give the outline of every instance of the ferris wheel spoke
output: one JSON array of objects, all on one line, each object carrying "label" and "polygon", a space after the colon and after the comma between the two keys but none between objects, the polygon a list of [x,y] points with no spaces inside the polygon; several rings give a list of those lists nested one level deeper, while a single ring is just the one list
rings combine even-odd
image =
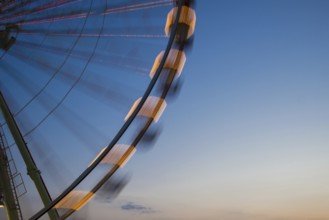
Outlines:
[{"label": "ferris wheel spoke", "polygon": [[88,12],[83,12],[81,13],[71,14],[65,15],[61,15],[53,17],[49,17],[37,19],[26,20],[22,21],[14,22],[7,24],[8,26],[19,25],[31,25],[45,23],[63,21],[75,19],[79,19],[88,17],[90,13]]},{"label": "ferris wheel spoke", "polygon": [[[12,1],[8,1],[8,3],[4,5],[0,6],[4,9],[7,8],[7,9],[2,11],[3,14],[18,10],[18,9],[22,8],[26,6],[33,1],[31,0],[29,0],[23,1],[17,4],[14,4],[17,2],[14,0]],[[10,7],[11,6],[13,7]],[[8,8],[9,7],[11,8]]]},{"label": "ferris wheel spoke", "polygon": [[[41,172],[44,176],[50,169],[52,175],[48,175],[50,179],[48,182],[50,182],[55,186],[56,186],[58,191],[66,184],[65,180],[67,179],[67,175],[70,176],[74,176],[74,172],[66,161],[62,159],[60,154],[55,151],[52,147],[45,148],[45,146],[51,146],[50,142],[45,138],[44,139],[44,134],[40,133],[42,134],[37,136],[33,135],[29,135],[29,142],[33,147],[33,153],[39,158],[41,158],[38,165],[42,165],[43,169],[42,168]],[[65,173],[61,172],[65,169]],[[47,179],[45,177],[45,182]]]},{"label": "ferris wheel spoke", "polygon": [[[78,37],[76,36],[83,37],[103,37],[122,38],[167,38],[166,35],[160,34],[124,34],[126,33],[118,34],[104,33],[100,34],[94,33],[60,33],[56,32],[58,33],[48,33],[45,35],[50,36],[69,37]],[[23,31],[21,31],[20,34],[27,35],[43,35],[43,32]]]},{"label": "ferris wheel spoke", "polygon": [[14,14],[6,16],[0,18],[0,21],[6,21],[12,19],[16,19],[23,16],[28,15],[30,16],[31,15],[39,13],[43,13],[44,11],[49,10],[70,4],[75,3],[73,2],[82,1],[80,0],[57,0],[59,1],[52,2],[42,5],[36,7],[36,8],[28,10],[24,10]]},{"label": "ferris wheel spoke", "polygon": [[[84,89],[86,89],[86,95],[89,92],[97,94],[105,94],[109,97],[113,97],[117,101],[122,100],[122,101],[126,100],[130,100],[128,101],[130,104],[132,100],[127,97],[124,96],[117,93],[108,86],[108,83],[106,87],[104,85],[97,83],[81,78],[79,84]],[[49,70],[53,71],[57,70],[56,67],[51,66],[51,64],[47,63],[46,60],[35,58],[30,57],[26,54],[20,53],[15,52],[15,58],[19,58],[23,61],[29,61],[27,63],[40,68],[48,71],[43,72],[47,74],[51,77],[51,74],[49,74]],[[70,84],[76,80],[76,76],[74,76],[69,72],[65,71],[61,71],[61,73],[59,79],[62,79],[63,83],[70,85]],[[115,81],[111,83],[113,88],[114,88],[119,84]],[[90,76],[91,75],[95,75],[96,77],[96,73],[89,71]],[[98,81],[99,80],[109,81],[106,79],[102,79],[98,77]],[[120,87],[125,87],[129,88],[125,85],[121,84]],[[133,89],[130,85],[129,89]],[[114,94],[112,95],[109,94]]]},{"label": "ferris wheel spoke", "polygon": [[[16,97],[21,94],[16,105],[13,101],[15,119],[19,121],[23,136],[32,144],[31,148],[37,157],[38,163],[49,172],[53,172],[56,177],[64,179],[52,191],[52,195],[59,195],[51,202],[46,202],[44,208],[32,216],[33,220],[39,218],[51,209],[60,209],[61,219],[65,219],[88,202],[98,191],[107,186],[115,179],[115,173],[126,163],[136,150],[137,144],[153,142],[159,132],[158,120],[166,106],[166,98],[177,82],[185,61],[184,51],[194,30],[193,11],[189,8],[191,0],[174,1],[170,0],[132,0],[104,1],[84,0],[64,0],[26,1],[22,0],[5,7],[0,4],[2,11],[10,10],[0,16],[0,27],[7,28],[5,34],[15,39],[14,45],[1,51],[0,72],[5,72],[0,80],[1,90],[12,92],[17,87]],[[76,152],[83,152],[82,161],[73,161]],[[97,154],[101,146],[106,146],[91,164],[89,159]],[[53,182],[53,176],[46,172],[47,181]],[[164,52],[160,53],[152,65],[155,55],[165,48]],[[79,189],[91,189],[85,193],[79,193]],[[46,145],[50,152],[46,152],[42,145]],[[37,139],[44,134],[45,140]],[[71,171],[65,172],[66,165]],[[51,152],[55,152],[54,157],[50,156]],[[57,167],[56,163],[65,164]],[[73,203],[66,203],[68,198]],[[61,158],[66,158],[62,163]]]},{"label": "ferris wheel spoke", "polygon": [[134,11],[138,10],[142,10],[151,9],[159,7],[163,7],[167,6],[172,5],[172,1],[170,0],[160,0],[151,2],[144,3],[140,3],[129,5],[115,7],[106,9],[107,10],[103,13],[105,14],[109,14],[122,13]]},{"label": "ferris wheel spoke", "polygon": [[[113,108],[120,112],[126,108],[132,101],[131,99],[124,95],[114,90],[109,87],[105,87],[104,85],[86,80],[81,78],[79,82],[79,90],[83,89],[87,95],[89,95],[95,99],[100,101],[101,103],[105,102],[110,104],[109,107]],[[41,72],[47,74],[51,77],[49,71],[54,71],[57,69],[39,59],[30,57],[26,54],[14,53],[15,57],[34,66],[36,66],[46,71]],[[69,86],[76,80],[76,76],[73,76],[70,72],[60,71],[60,77],[61,81]],[[19,115],[31,102],[30,101],[23,105],[19,111],[15,112],[15,116]],[[38,88],[33,83],[28,80],[23,78],[21,81],[29,84],[33,88]],[[96,74],[89,71],[89,74],[96,76]],[[102,82],[104,79],[99,78]],[[129,89],[133,89],[132,87],[126,88]],[[122,83],[120,87],[124,86]],[[116,84],[114,81],[112,84]],[[36,97],[33,94],[32,97]],[[54,98],[49,100],[55,100]]]},{"label": "ferris wheel spoke", "polygon": [[147,3],[138,4],[134,4],[127,6],[118,7],[114,7],[106,9],[102,8],[98,8],[97,10],[91,11],[92,10],[84,11],[72,11],[62,14],[56,15],[51,17],[49,16],[41,18],[25,20],[21,21],[13,22],[7,24],[8,26],[17,25],[29,25],[45,23],[52,22],[56,22],[68,20],[78,19],[85,18],[89,16],[98,16],[115,14],[119,13],[123,13],[141,10],[152,9],[158,7],[163,7],[168,6],[172,4],[172,0],[166,0],[162,1],[158,1]]},{"label": "ferris wheel spoke", "polygon": [[[62,104],[69,94],[77,84],[79,82],[83,75],[86,69],[86,64],[84,68],[76,80],[72,85],[62,97],[59,101],[50,112],[31,129],[22,136],[24,136],[28,135],[39,127],[54,111]],[[89,60],[90,62],[92,56],[91,56],[88,61],[89,64]],[[95,52],[95,48],[94,47],[93,53]]]},{"label": "ferris wheel spoke", "polygon": [[[53,114],[58,120],[60,122],[67,128],[71,131],[71,132],[77,139],[81,139],[82,144],[83,142],[87,146],[91,146],[91,141],[89,144],[89,138],[83,138],[88,137],[79,133],[79,129],[73,126],[88,128],[89,134],[97,136],[97,134],[101,134],[101,136],[105,137],[105,134],[101,131],[87,122],[87,121],[80,117],[74,112],[68,108],[62,105],[62,110],[64,107],[64,112],[58,111]],[[11,77],[15,80],[32,96],[35,94],[33,90],[36,86],[32,81],[20,74],[14,67],[10,67],[6,62],[1,64],[6,68],[4,68],[10,77]],[[56,103],[56,99],[48,93],[47,96],[42,96],[38,99],[38,103],[39,103],[47,110],[52,110],[53,106],[49,103]],[[27,117],[29,116],[24,116],[25,126],[31,124],[33,128],[32,121]],[[18,115],[22,110],[15,114]],[[77,126],[78,123],[82,126]]]},{"label": "ferris wheel spoke", "polygon": [[27,79],[28,78],[25,78],[23,74],[20,74],[20,70],[15,67],[16,66],[11,65],[7,62],[6,61],[2,61],[1,64],[2,69],[3,69],[5,74],[6,74],[21,86],[26,92],[34,94],[35,87],[33,87],[33,85],[25,83]]},{"label": "ferris wheel spoke", "polygon": [[[79,39],[77,39],[72,47],[71,46],[70,52],[66,57],[62,63],[52,76],[47,82],[39,91],[28,103],[28,105],[36,98],[41,94],[54,78],[58,73],[59,71],[67,61],[69,55],[71,54],[74,47],[77,44],[78,40]],[[77,80],[74,85],[72,85],[68,91],[61,100],[54,108],[54,109],[47,114],[44,119],[39,122],[35,127],[25,134],[26,135],[27,135],[33,131],[45,121],[55,110],[64,100],[67,96],[68,94],[73,88],[82,76],[82,74],[80,74],[80,76]],[[90,10],[92,6],[92,4],[90,4]],[[86,20],[85,19],[84,25],[86,24]],[[95,47],[94,50],[95,52]]]},{"label": "ferris wheel spoke", "polygon": [[[166,35],[162,33],[162,26],[158,26],[152,25],[144,24],[140,26],[135,25],[132,27],[119,27],[103,28],[103,34],[105,34],[100,36],[107,36],[107,35],[111,36],[111,34],[116,35],[131,35],[135,34],[138,35],[153,35],[156,37],[163,37],[167,38],[167,36]],[[37,28],[26,28],[22,27],[24,28],[20,28],[20,34],[40,35],[59,36],[74,36],[80,34],[79,32],[75,30],[65,29],[59,29],[51,31],[46,31],[45,29]],[[98,29],[85,28],[84,33],[85,34],[90,35],[95,34],[99,31],[99,27]]]},{"label": "ferris wheel spoke", "polygon": [[1,8],[5,9],[6,8],[10,6],[15,3],[15,0],[8,0],[6,1],[2,1],[0,4]]},{"label": "ferris wheel spoke", "polygon": [[[116,53],[95,53],[91,61],[91,62],[106,66],[110,64],[114,67],[133,70],[145,76],[149,73],[149,68],[143,67],[141,61],[136,59],[136,57],[132,57],[120,55]],[[45,44],[41,45],[35,43],[18,41],[17,45],[25,47],[29,49],[35,53],[37,51],[43,51],[51,54],[66,55],[70,52],[70,57],[75,58],[82,60],[87,60],[91,55],[85,51],[78,50],[74,50],[74,52],[71,52],[68,49],[57,47],[46,45]],[[49,64],[45,64],[48,62],[40,62],[40,59],[34,58],[26,54],[19,54],[18,56],[26,60],[30,60],[34,61],[36,65],[41,65],[44,67],[49,68]],[[13,54],[17,54],[17,51],[13,51]],[[123,59],[126,62],[122,62]],[[53,69],[54,71],[57,69]]]},{"label": "ferris wheel spoke", "polygon": [[[117,53],[111,52],[113,53],[102,53],[96,52],[92,58],[91,62],[94,62],[98,64],[104,64],[102,65],[113,64],[114,66],[123,67],[121,68],[128,67],[131,69],[138,70],[142,73],[148,73],[149,69],[145,67],[141,67],[136,64],[141,64],[141,60],[136,59],[136,57],[124,55],[121,55]],[[47,53],[53,54],[57,54],[61,56],[70,53],[70,57],[79,59],[84,60],[88,59],[91,55],[90,52],[85,51],[81,50],[75,50],[71,52],[70,50],[63,48],[46,45],[40,45],[35,43],[27,42],[17,42],[18,45],[25,47],[30,50],[35,52],[39,51],[41,52],[43,51]],[[40,62],[40,59],[30,57],[26,54],[27,55],[20,55],[25,57],[22,59],[33,60],[37,66],[38,65],[38,61],[41,65],[47,62]],[[124,60],[126,61],[124,63],[119,61]],[[13,51],[13,53],[17,53],[17,51]]]}]

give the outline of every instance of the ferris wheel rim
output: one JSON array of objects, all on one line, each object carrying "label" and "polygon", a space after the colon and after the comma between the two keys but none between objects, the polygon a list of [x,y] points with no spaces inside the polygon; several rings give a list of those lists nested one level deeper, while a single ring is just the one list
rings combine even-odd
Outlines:
[{"label": "ferris wheel rim", "polygon": [[38,219],[48,212],[66,196],[76,188],[97,166],[117,143],[134,120],[138,114],[138,113],[142,108],[147,99],[150,95],[157,81],[164,66],[166,60],[172,47],[174,42],[180,15],[184,0],[178,0],[177,11],[176,17],[173,25],[171,31],[167,45],[163,56],[159,65],[146,90],[139,103],[134,110],[130,116],[125,122],[116,134],[112,140],[107,146],[103,152],[87,168],[58,196],[49,204],[36,213],[28,219],[33,220]]}]

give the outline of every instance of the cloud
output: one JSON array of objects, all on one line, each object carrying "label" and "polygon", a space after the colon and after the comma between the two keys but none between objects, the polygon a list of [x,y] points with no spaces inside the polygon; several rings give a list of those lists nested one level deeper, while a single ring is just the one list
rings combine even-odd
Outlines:
[{"label": "cloud", "polygon": [[136,211],[142,213],[153,213],[155,212],[152,208],[143,206],[144,205],[139,205],[132,202],[129,202],[121,206],[121,209],[127,211]]},{"label": "cloud", "polygon": [[[217,216],[213,219],[224,220],[242,220],[240,219],[247,220],[326,220],[323,218],[319,218],[313,217],[315,218],[309,217],[305,217],[281,216],[274,214],[269,214],[253,213],[249,213],[241,211],[235,210],[227,211],[229,210],[220,210],[216,213],[213,213],[213,215],[210,219],[212,220],[213,216]],[[194,219],[200,219],[200,217],[196,218]]]}]

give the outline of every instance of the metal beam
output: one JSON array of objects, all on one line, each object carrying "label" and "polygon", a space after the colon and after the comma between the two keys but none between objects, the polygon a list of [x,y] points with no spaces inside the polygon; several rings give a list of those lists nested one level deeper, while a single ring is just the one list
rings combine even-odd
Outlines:
[{"label": "metal beam", "polygon": [[13,193],[14,188],[13,190],[10,180],[10,175],[7,168],[8,164],[8,160],[6,155],[5,150],[1,145],[0,148],[0,191],[1,197],[3,196],[4,207],[6,208],[7,218],[11,220],[20,220],[19,216],[15,201],[15,197]]},{"label": "metal beam", "polygon": [[[52,200],[43,180],[40,171],[37,167],[35,163],[24,139],[8,106],[0,90],[0,108],[7,124],[11,133],[16,143],[18,148],[27,168],[27,173],[33,181],[36,187],[44,206],[46,206],[52,202]],[[51,220],[55,220],[59,219],[57,212],[55,209],[49,211],[49,216]]]}]

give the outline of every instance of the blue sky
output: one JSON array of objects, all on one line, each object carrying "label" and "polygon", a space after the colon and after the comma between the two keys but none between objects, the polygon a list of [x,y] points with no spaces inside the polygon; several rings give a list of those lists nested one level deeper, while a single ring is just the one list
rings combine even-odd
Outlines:
[{"label": "blue sky", "polygon": [[327,219],[329,214],[327,208],[329,204],[328,171],[328,107],[329,82],[328,67],[329,49],[327,25],[329,21],[328,9],[329,5],[327,1],[216,1],[204,0],[197,3],[197,24],[194,48],[188,58],[184,71],[184,86],[178,99],[168,108],[163,119],[164,130],[154,149],[145,155],[138,155],[128,164],[133,170],[133,178],[118,200],[130,201],[155,209],[156,213],[140,214],[136,211],[129,213],[122,211],[123,219],[135,218],[140,219],[264,219],[281,219],[285,220],[304,219]]},{"label": "blue sky", "polygon": [[92,219],[109,219],[124,220],[128,219],[177,220],[193,219],[222,220],[318,220],[329,219],[329,178],[328,174],[329,138],[329,40],[329,1],[311,1],[301,0],[231,1],[201,0],[196,3],[197,23],[193,49],[187,54],[188,58],[183,73],[183,87],[177,99],[170,102],[160,122],[162,132],[154,147],[149,151],[137,153],[123,169],[123,173],[131,175],[130,181],[117,199],[110,203],[92,202],[81,211],[82,215]]}]

